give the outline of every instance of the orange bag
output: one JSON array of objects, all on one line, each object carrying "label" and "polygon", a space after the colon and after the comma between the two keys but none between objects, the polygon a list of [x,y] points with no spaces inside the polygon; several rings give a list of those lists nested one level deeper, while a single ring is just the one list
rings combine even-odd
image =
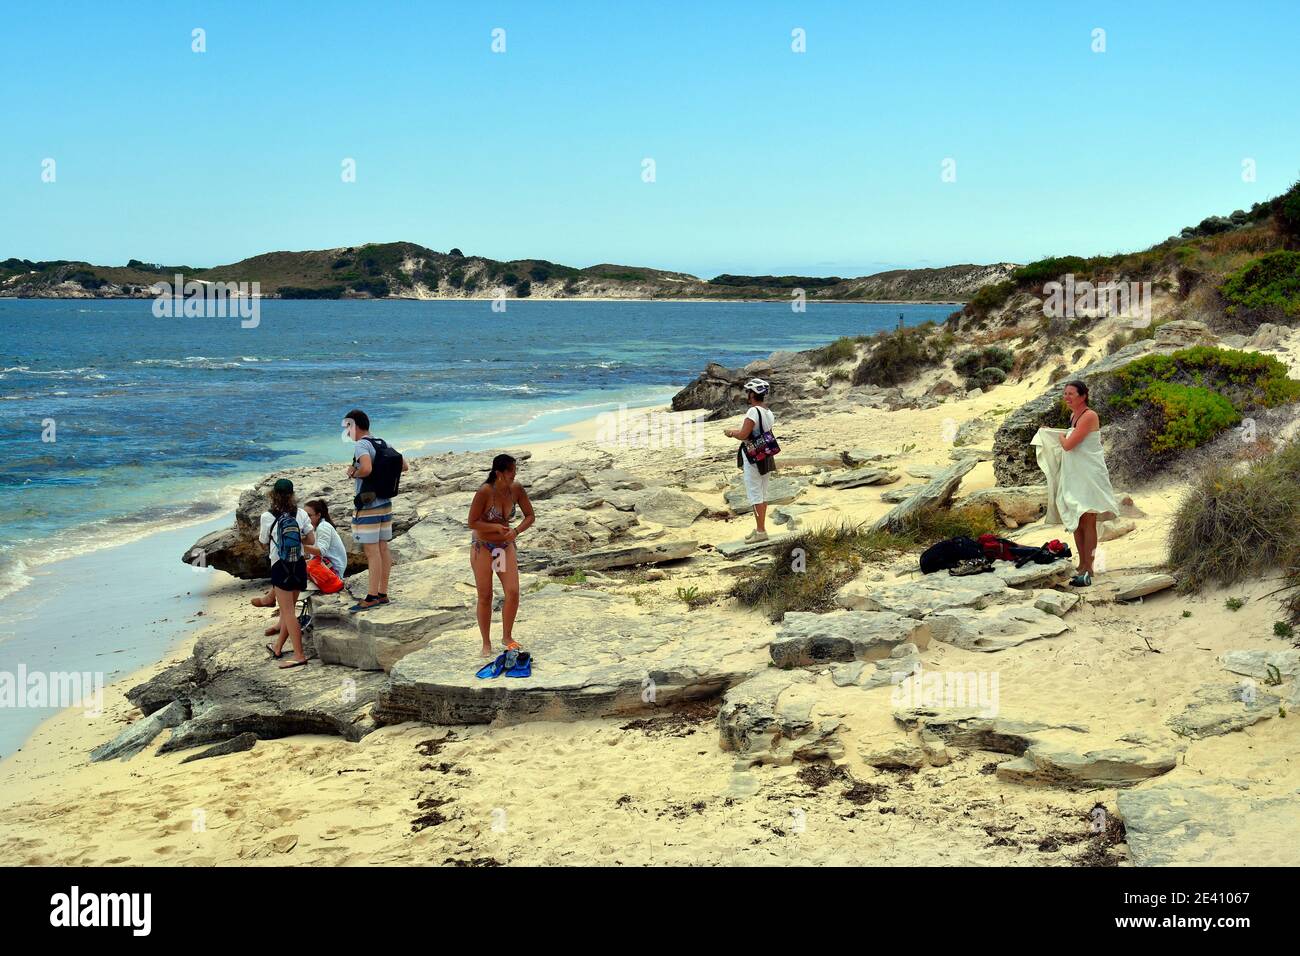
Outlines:
[{"label": "orange bag", "polygon": [[331,594],[342,590],[344,586],[342,579],[319,557],[313,557],[307,563],[306,568],[308,575],[317,586],[323,594]]}]

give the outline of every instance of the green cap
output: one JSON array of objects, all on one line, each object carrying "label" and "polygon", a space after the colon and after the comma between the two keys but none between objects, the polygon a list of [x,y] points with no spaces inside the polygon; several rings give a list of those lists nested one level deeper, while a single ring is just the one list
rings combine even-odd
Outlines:
[{"label": "green cap", "polygon": [[274,483],[273,490],[277,493],[293,493],[294,489],[292,481],[286,478],[280,478]]}]

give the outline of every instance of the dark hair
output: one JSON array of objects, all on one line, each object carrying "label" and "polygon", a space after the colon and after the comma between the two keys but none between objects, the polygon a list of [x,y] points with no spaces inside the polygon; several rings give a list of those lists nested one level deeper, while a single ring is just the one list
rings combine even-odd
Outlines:
[{"label": "dark hair", "polygon": [[327,502],[323,499],[318,498],[311,500],[306,503],[305,507],[311,509],[320,515],[322,521],[333,524],[328,508]]},{"label": "dark hair", "polygon": [[1065,383],[1065,388],[1074,387],[1080,396],[1087,400],[1089,395],[1089,390],[1087,385],[1081,380],[1071,380]]},{"label": "dark hair", "polygon": [[277,491],[273,488],[270,494],[270,511],[275,516],[287,514],[296,514],[297,509],[295,494],[291,491],[287,492]]},{"label": "dark hair", "polygon": [[486,484],[494,484],[498,473],[510,470],[516,465],[516,458],[507,454],[498,454],[493,458],[491,469],[485,480]]},{"label": "dark hair", "polygon": [[369,431],[370,425],[370,421],[365,412],[359,409],[355,409],[344,415],[345,419],[351,419],[359,429]]}]

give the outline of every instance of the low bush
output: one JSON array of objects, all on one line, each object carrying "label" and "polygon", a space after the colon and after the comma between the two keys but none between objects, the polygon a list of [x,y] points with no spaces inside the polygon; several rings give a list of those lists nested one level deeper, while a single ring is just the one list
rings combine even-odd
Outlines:
[{"label": "low bush", "polygon": [[853,385],[873,384],[883,386],[893,386],[909,381],[923,368],[937,364],[943,359],[944,349],[940,341],[932,341],[930,323],[881,333],[874,337],[871,349],[854,371]]},{"label": "low bush", "polygon": [[741,605],[763,609],[772,621],[780,621],[788,611],[826,612],[837,608],[834,599],[836,592],[855,576],[866,561],[880,560],[902,549],[902,543],[887,533],[868,531],[864,525],[841,523],[808,531],[786,541],[777,551],[771,564],[738,580],[731,588],[731,594]]},{"label": "low bush", "polygon": [[854,339],[847,337],[841,337],[830,344],[813,352],[811,359],[812,364],[817,367],[833,365],[852,360],[857,357],[857,345]]},{"label": "low bush", "polygon": [[1296,529],[1300,527],[1300,443],[1293,442],[1241,469],[1223,465],[1209,470],[1191,485],[1174,513],[1168,537],[1169,563],[1184,591],[1197,591],[1212,583],[1229,585],[1253,576],[1284,569],[1287,577],[1288,607],[1294,617],[1300,612],[1300,552],[1296,540]]},{"label": "low bush", "polygon": [[[1231,316],[1242,310],[1265,313],[1279,313],[1279,317],[1294,318],[1300,317],[1300,251],[1277,251],[1253,260],[1226,277],[1219,290],[1227,304],[1226,312]],[[1294,202],[1300,205],[1300,196]]]}]

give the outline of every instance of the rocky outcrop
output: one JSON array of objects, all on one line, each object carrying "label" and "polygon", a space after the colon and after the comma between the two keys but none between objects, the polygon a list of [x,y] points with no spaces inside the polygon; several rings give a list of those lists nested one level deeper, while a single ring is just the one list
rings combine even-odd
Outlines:
[{"label": "rocky outcrop", "polygon": [[1253,681],[1246,680],[1239,684],[1206,684],[1196,690],[1191,701],[1187,704],[1182,712],[1168,719],[1167,724],[1178,735],[1194,739],[1217,736],[1240,730],[1277,715],[1281,704],[1280,698],[1257,687]]},{"label": "rocky outcrop", "polygon": [[910,518],[922,509],[947,505],[966,474],[976,466],[977,460],[973,458],[964,458],[937,473],[913,495],[893,508],[872,525],[873,530],[903,531]]},{"label": "rocky outcrop", "polygon": [[388,585],[395,598],[392,604],[353,614],[346,609],[365,595],[365,580],[356,581],[339,594],[313,597],[314,641],[320,661],[359,669],[388,671],[404,656],[423,647],[447,630],[464,626],[473,620],[475,604],[472,573],[464,560],[446,557],[395,565]]},{"label": "rocky outcrop", "polygon": [[682,560],[691,556],[698,550],[699,542],[692,540],[653,540],[627,543],[573,554],[538,553],[521,554],[519,564],[521,570],[547,570],[553,573],[562,573],[579,570],[596,571],[656,564]]},{"label": "rocky outcrop", "polygon": [[[995,475],[999,486],[1035,485],[1044,481],[1031,441],[1038,428],[1049,425],[1060,427],[1066,423],[1061,400],[1062,385],[1056,386],[1007,415],[995,433],[993,445]],[[1131,343],[1070,375],[1086,382],[1096,398],[1103,394],[1114,371],[1149,354],[1167,354],[1192,345],[1217,340],[1202,323],[1179,320],[1166,323],[1159,328],[1156,338]]]},{"label": "rocky outcrop", "polygon": [[[138,706],[154,706],[167,697],[183,703],[191,716],[177,725],[159,750],[159,754],[222,741],[250,732],[263,740],[303,733],[320,733],[358,740],[373,728],[367,712],[385,678],[382,672],[369,672],[312,661],[308,666],[281,670],[265,651],[263,638],[254,633],[207,634],[197,641],[192,656],[127,692],[127,698]],[[308,640],[308,657],[314,657],[314,648]]]},{"label": "rocky outcrop", "polygon": [[1300,650],[1292,649],[1279,650],[1243,650],[1227,652],[1219,659],[1227,671],[1262,681],[1295,678],[1300,672]]},{"label": "rocky outcrop", "polygon": [[1141,866],[1295,866],[1296,847],[1300,834],[1300,824],[1294,811],[1294,793],[1245,788],[1244,783],[1216,783],[1205,781],[1173,780],[1118,793],[1116,808],[1126,830],[1126,840],[1135,863]]},{"label": "rocky outcrop", "polygon": [[719,746],[724,751],[737,753],[737,766],[746,767],[761,764],[786,765],[795,760],[841,759],[845,750],[836,735],[841,723],[834,718],[814,719],[812,713],[816,703],[815,676],[804,671],[785,671],[768,668],[752,678],[728,690],[724,696],[718,715]]},{"label": "rocky outcrop", "polygon": [[845,611],[825,614],[788,611],[776,636],[771,640],[769,651],[772,663],[781,668],[823,665],[830,662],[871,661],[889,657],[894,648],[907,642],[923,650],[929,644],[929,629],[925,623],[909,617],[887,612]]},{"label": "rocky outcrop", "polygon": [[938,611],[960,608],[980,609],[998,603],[1024,599],[1024,593],[1012,589],[1001,579],[991,574],[956,577],[945,574],[931,574],[914,581],[889,585],[879,584],[859,578],[848,583],[836,595],[836,603],[848,609],[871,611],[888,611],[918,619]]},{"label": "rocky outcrop", "polygon": [[1085,751],[1048,743],[1034,743],[1017,759],[999,764],[996,771],[998,778],[1010,782],[1043,784],[1070,787],[1128,787],[1168,772],[1176,767],[1176,755],[1170,750],[1153,751],[1134,746],[1117,746]]},{"label": "rocky outcrop", "polygon": [[777,416],[791,409],[794,400],[822,393],[813,383],[812,352],[777,352],[767,359],[752,362],[740,369],[733,369],[711,362],[697,379],[674,395],[671,405],[673,411],[708,410],[707,421],[733,414],[738,420],[747,410],[748,406],[743,384],[751,378],[761,378],[773,386],[768,404]]},{"label": "rocky outcrop", "polygon": [[864,467],[858,467],[834,473],[824,473],[813,478],[813,484],[822,487],[842,490],[868,486],[889,484],[900,480],[897,472],[882,468]]},{"label": "rocky outcrop", "polygon": [[416,720],[437,724],[515,723],[534,720],[570,720],[648,711],[681,701],[714,697],[766,667],[766,632],[720,642],[718,636],[719,621],[704,611],[645,615],[631,602],[601,591],[549,585],[522,602],[514,636],[534,656],[531,677],[480,679],[474,675],[484,662],[478,655],[479,639],[473,628],[443,638],[402,658],[393,668],[373,710],[380,724]]},{"label": "rocky outcrop", "polygon": [[1034,640],[1056,636],[1069,630],[1069,626],[1057,615],[1039,610],[1036,606],[1010,605],[991,607],[979,610],[945,611],[933,614],[926,618],[934,639],[969,651],[996,652]]},{"label": "rocky outcrop", "polygon": [[1023,486],[999,487],[974,492],[959,499],[957,504],[978,506],[993,505],[997,517],[1005,527],[1014,528],[1036,521],[1045,514],[1047,502],[1047,490],[1044,484]]},{"label": "rocky outcrop", "polygon": [[91,763],[114,759],[126,760],[144,750],[163,730],[177,727],[190,717],[188,701],[176,700],[129,725],[111,741],[93,749],[90,754]]},{"label": "rocky outcrop", "polygon": [[198,753],[183,758],[180,762],[185,763],[252,750],[258,739],[254,733],[243,733],[206,749]]}]

